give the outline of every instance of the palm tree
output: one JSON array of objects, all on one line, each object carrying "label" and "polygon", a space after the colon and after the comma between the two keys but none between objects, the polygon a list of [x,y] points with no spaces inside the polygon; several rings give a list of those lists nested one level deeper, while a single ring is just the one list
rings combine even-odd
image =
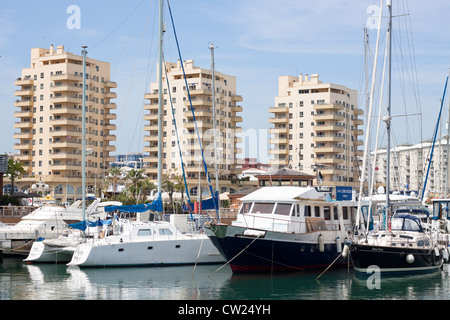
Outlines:
[{"label": "palm tree", "polygon": [[24,168],[22,163],[18,160],[16,160],[11,158],[9,159],[8,160],[8,165],[6,174],[9,178],[11,181],[11,188],[10,195],[12,196],[14,192],[14,183],[15,179],[20,180],[21,176],[26,172]]},{"label": "palm tree", "polygon": [[138,194],[140,190],[138,186],[140,181],[143,179],[144,179],[144,170],[142,169],[137,170],[133,169],[126,175],[126,179],[127,179],[131,180],[133,188],[133,194],[137,200],[138,196]]},{"label": "palm tree", "polygon": [[112,179],[113,183],[113,195],[117,194],[116,193],[117,186],[117,182],[121,174],[121,168],[119,167],[113,167],[109,169],[109,178]]},{"label": "palm tree", "polygon": [[144,203],[146,202],[146,197],[147,193],[154,189],[156,189],[156,185],[148,178],[144,179],[146,180],[140,181],[139,180],[139,185],[141,193],[142,199],[141,201]]},{"label": "palm tree", "polygon": [[162,188],[168,193],[169,197],[169,204],[172,205],[173,201],[173,194],[175,190],[174,184],[171,180],[169,175],[163,175],[162,180]]}]

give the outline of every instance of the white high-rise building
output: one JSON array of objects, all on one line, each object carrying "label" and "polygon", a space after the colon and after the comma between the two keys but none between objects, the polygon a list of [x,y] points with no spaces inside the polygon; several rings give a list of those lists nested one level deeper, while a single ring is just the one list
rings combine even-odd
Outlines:
[{"label": "white high-rise building", "polygon": [[273,157],[270,162],[271,166],[285,167],[302,171],[309,174],[320,174],[322,184],[330,186],[339,185],[355,186],[359,181],[358,163],[357,158],[364,154],[358,147],[363,145],[363,141],[358,138],[363,135],[363,131],[359,128],[364,122],[358,117],[363,114],[363,110],[357,108],[357,92],[344,86],[320,81],[318,74],[299,76],[300,77],[284,76],[279,77],[279,92],[275,100],[275,106],[268,110],[274,115],[269,121],[273,126],[270,130],[271,138],[270,142],[271,146],[270,153]]},{"label": "white high-rise building", "polygon": [[[82,133],[83,59],[81,55],[76,55],[65,51],[63,46],[53,47],[49,49],[37,48],[31,49],[31,63],[29,68],[23,68],[21,77],[14,82],[20,88],[14,93],[18,99],[15,103],[15,118],[19,120],[13,125],[15,129],[14,138],[18,140],[14,148],[19,154],[15,157],[24,164],[26,172],[15,184],[19,191],[26,190],[33,191],[31,187],[42,184],[46,184],[53,197],[62,202],[69,202],[82,196]],[[91,191],[96,183],[101,181],[110,162],[116,159],[110,155],[116,150],[112,143],[117,139],[113,132],[117,127],[112,122],[118,117],[113,112],[118,106],[112,101],[118,96],[110,90],[118,86],[110,80],[110,63],[88,58],[86,69],[86,147],[87,151],[86,162],[86,182]]]}]

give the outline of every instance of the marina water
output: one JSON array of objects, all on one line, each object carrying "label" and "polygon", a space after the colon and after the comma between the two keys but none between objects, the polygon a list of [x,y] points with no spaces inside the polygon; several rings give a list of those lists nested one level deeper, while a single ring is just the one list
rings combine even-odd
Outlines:
[{"label": "marina water", "polygon": [[316,271],[276,274],[233,274],[228,266],[218,270],[222,265],[208,265],[155,268],[88,268],[68,267],[64,265],[45,264],[41,265],[27,264],[19,259],[6,258],[0,266],[0,300],[175,300],[191,301],[222,300],[433,300],[450,300],[450,270],[446,264],[440,272],[429,274],[381,278],[377,289],[369,279],[357,276],[351,268],[330,269],[319,277],[322,271]]}]

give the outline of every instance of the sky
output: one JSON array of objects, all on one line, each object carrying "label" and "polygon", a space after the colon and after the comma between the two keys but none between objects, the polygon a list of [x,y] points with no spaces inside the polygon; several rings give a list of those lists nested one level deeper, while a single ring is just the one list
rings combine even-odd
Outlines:
[{"label": "sky", "polygon": [[[237,77],[237,93],[243,97],[242,127],[244,137],[256,137],[257,141],[244,140],[242,157],[254,157],[265,163],[269,158],[267,145],[270,114],[268,110],[278,93],[278,77],[286,75],[294,76],[319,73],[321,82],[344,85],[359,92],[359,108],[366,109],[365,96],[366,88],[363,27],[368,28],[371,54],[367,58],[369,70],[373,69],[377,35],[378,14],[381,2],[370,0],[226,0],[171,0],[170,4],[183,60],[193,59],[196,66],[209,69],[211,65],[210,43],[214,43],[216,71]],[[88,46],[88,57],[111,63],[111,80],[118,83],[117,94],[116,153],[143,152],[143,98],[151,82],[156,82],[158,15],[157,0],[95,1],[76,0],[42,1],[21,0],[17,1],[3,1],[0,13],[0,152],[14,152],[14,123],[15,79],[21,76],[21,69],[29,67],[31,48],[64,45],[66,51],[81,55],[82,45]],[[393,0],[394,23],[392,77],[392,111],[398,124],[393,125],[394,143],[415,143],[432,138],[450,65],[450,2],[444,0],[420,1]],[[165,1],[166,34],[164,44],[165,60],[174,62],[179,59],[173,30]],[[387,10],[383,5],[383,13],[377,75],[382,73]],[[408,109],[409,113],[422,116],[401,117]],[[447,119],[448,98],[442,119]],[[380,86],[381,80],[378,76],[375,88]]]}]

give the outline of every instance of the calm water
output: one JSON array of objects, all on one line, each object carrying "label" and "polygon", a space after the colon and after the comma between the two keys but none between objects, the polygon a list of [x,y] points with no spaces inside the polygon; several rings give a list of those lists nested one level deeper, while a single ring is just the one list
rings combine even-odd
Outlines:
[{"label": "calm water", "polygon": [[380,289],[368,289],[367,280],[355,275],[351,269],[330,270],[316,280],[322,271],[290,274],[233,275],[228,266],[216,272],[221,265],[197,266],[194,271],[194,266],[155,268],[79,269],[62,265],[29,265],[17,259],[7,258],[0,266],[0,300],[261,300],[365,300],[369,299],[404,300],[450,300],[450,271],[445,270],[433,274],[381,279]]}]

